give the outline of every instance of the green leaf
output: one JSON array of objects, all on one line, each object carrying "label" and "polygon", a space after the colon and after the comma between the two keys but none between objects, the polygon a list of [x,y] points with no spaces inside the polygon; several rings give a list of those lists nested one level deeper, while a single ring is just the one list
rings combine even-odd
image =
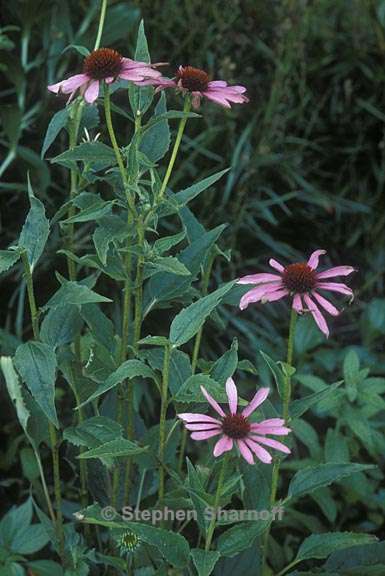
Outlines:
[{"label": "green leaf", "polygon": [[290,483],[288,491],[288,499],[292,498],[296,498],[312,492],[320,487],[329,485],[355,473],[376,468],[376,466],[356,463],[331,463],[322,464],[315,466],[308,467],[298,471],[293,478]]},{"label": "green leaf", "polygon": [[32,395],[49,420],[58,428],[59,424],[57,419],[55,403],[56,358],[55,353],[51,347],[44,343],[36,342],[28,342],[19,346],[16,351],[15,358],[15,365],[23,380],[26,384]]},{"label": "green leaf", "polygon": [[172,196],[172,200],[176,202],[179,208],[183,207],[189,202],[195,198],[202,192],[207,189],[220,179],[225,174],[229,171],[229,167],[212,175],[194,184],[189,187],[178,192]]},{"label": "green leaf", "polygon": [[97,254],[102,264],[107,265],[107,255],[110,244],[116,244],[127,237],[127,225],[118,215],[109,215],[97,221],[98,225],[93,234],[93,240]]},{"label": "green leaf", "polygon": [[187,342],[195,335],[204,323],[207,318],[220,303],[223,297],[234,285],[236,281],[232,281],[223,285],[215,291],[195,302],[180,312],[173,320],[170,329],[170,334],[169,338],[171,343],[175,348]]},{"label": "green leaf", "polygon": [[217,551],[206,551],[202,549],[191,549],[191,555],[199,576],[210,576],[216,564],[220,557],[220,553]]},{"label": "green leaf", "polygon": [[115,201],[104,201],[101,199],[94,204],[78,212],[73,216],[62,221],[61,224],[77,223],[93,221],[96,221],[104,217],[110,213]]},{"label": "green leaf", "polygon": [[39,478],[39,468],[35,453],[30,447],[25,447],[20,450],[20,459],[24,476],[32,483]]},{"label": "green leaf", "polygon": [[45,154],[50,146],[55,140],[59,133],[67,124],[68,117],[68,113],[69,109],[65,107],[54,114],[48,126],[46,134],[44,140],[41,152],[41,158],[44,158]]},{"label": "green leaf", "polygon": [[313,534],[304,540],[299,549],[295,561],[301,561],[313,558],[321,559],[325,558],[335,551],[348,548],[359,545],[370,544],[378,540],[375,536],[367,534],[347,532],[329,532],[331,533]]},{"label": "green leaf", "polygon": [[109,442],[122,436],[122,426],[113,420],[112,419],[100,416],[96,416],[88,419],[75,427],[69,427],[64,430],[63,437],[68,441],[77,446],[85,446],[88,448],[95,448],[101,445]]},{"label": "green leaf", "polygon": [[73,305],[69,304],[50,309],[44,319],[41,326],[40,335],[42,341],[54,348],[72,342],[76,334],[80,332],[82,325],[82,321],[77,307]]},{"label": "green leaf", "polygon": [[[143,87],[137,86],[130,81],[128,90],[129,94],[129,99],[132,110],[135,116],[139,114],[143,115],[151,104],[153,98],[154,90],[151,86],[145,86]],[[139,26],[135,54],[135,60],[150,63],[150,56],[146,37],[144,27],[144,23],[142,19]]]},{"label": "green leaf", "polygon": [[35,198],[29,183],[29,193],[30,205],[31,207],[21,232],[18,243],[19,248],[26,250],[31,268],[33,268],[39,259],[44,249],[49,233],[49,222],[45,215],[45,208],[41,201]]},{"label": "green leaf", "polygon": [[216,382],[209,376],[205,374],[196,374],[191,376],[184,382],[175,395],[173,399],[175,402],[188,403],[207,403],[200,389],[200,386],[204,386],[209,393],[219,402],[227,402],[227,396],[224,387]]},{"label": "green leaf", "polygon": [[119,384],[126,379],[131,379],[137,377],[150,378],[156,381],[156,377],[153,371],[145,363],[135,359],[131,359],[126,361],[101,384],[97,389],[81,406],[82,406],[94,400],[102,394]]},{"label": "green leaf", "polygon": [[354,546],[350,548],[333,552],[324,565],[327,570],[337,570],[338,574],[342,574],[348,576],[352,575],[359,576],[366,576],[366,574],[376,576],[382,576],[385,572],[385,541],[370,544]]},{"label": "green leaf", "polygon": [[224,385],[228,378],[232,376],[237,369],[238,361],[238,342],[236,338],[234,338],[230,349],[224,353],[222,357],[217,360],[213,365],[210,371],[210,375],[214,380],[223,385]]},{"label": "green leaf", "polygon": [[105,315],[97,304],[86,304],[81,307],[81,315],[90,329],[95,339],[101,343],[105,348],[111,352],[113,352],[115,348],[115,335],[114,326],[111,320]]},{"label": "green leaf", "polygon": [[36,576],[63,576],[63,570],[61,566],[55,562],[50,560],[37,560],[28,563],[28,566],[31,570]]},{"label": "green leaf", "polygon": [[42,524],[33,524],[29,526],[22,526],[13,539],[11,546],[12,550],[20,554],[32,554],[42,549],[50,540],[49,536]]},{"label": "green leaf", "polygon": [[20,255],[17,251],[7,250],[0,250],[0,273],[7,271],[10,268],[19,260],[20,256]]},{"label": "green leaf", "polygon": [[[170,146],[170,132],[168,122],[166,118],[165,118],[154,125],[145,132],[141,141],[139,149],[151,162],[156,163],[166,154]],[[166,103],[166,97],[163,91],[155,108],[155,116],[157,116],[165,114],[167,110]]]},{"label": "green leaf", "polygon": [[169,344],[169,340],[165,337],[161,336],[153,336],[149,335],[139,341],[139,345],[161,346],[165,346]]},{"label": "green leaf", "polygon": [[186,231],[184,228],[182,231],[174,235],[168,236],[161,238],[157,239],[154,243],[153,248],[156,253],[160,255],[169,250],[174,246],[181,242],[186,236]]},{"label": "green leaf", "polygon": [[135,443],[123,438],[117,438],[80,454],[79,454],[78,458],[83,459],[98,458],[102,458],[106,457],[113,458],[124,456],[131,456],[139,454],[147,450],[147,447],[140,447]]},{"label": "green leaf", "polygon": [[257,537],[264,532],[270,523],[270,520],[260,520],[257,522],[241,522],[231,528],[219,536],[217,543],[217,548],[221,555],[221,556],[232,557],[236,556],[241,551],[253,546]]},{"label": "green leaf", "polygon": [[330,399],[335,393],[341,384],[343,382],[337,382],[326,387],[318,392],[316,392],[298,400],[293,401],[290,406],[290,414],[291,418],[297,418],[307,411],[311,407],[321,401],[327,398]]},{"label": "green leaf", "polygon": [[66,281],[52,297],[44,307],[53,308],[69,304],[80,306],[86,304],[100,302],[112,302],[112,300],[101,295],[93,291],[85,285],[74,281]]},{"label": "green leaf", "polygon": [[146,266],[144,274],[145,277],[149,277],[151,275],[160,271],[167,272],[177,275],[187,276],[191,276],[190,272],[183,263],[176,258],[171,256],[162,257],[158,256],[155,260],[146,263]]},{"label": "green leaf", "polygon": [[280,396],[283,397],[283,393],[285,385],[285,377],[283,372],[280,366],[269,356],[261,350],[260,353],[265,362],[269,368],[272,374],[278,390]]},{"label": "green leaf", "polygon": [[87,143],[82,143],[72,149],[66,150],[66,151],[51,159],[51,162],[60,164],[70,168],[73,162],[81,161],[90,164],[98,163],[98,168],[106,168],[116,164],[116,157],[112,148],[100,142],[85,142]]},{"label": "green leaf", "polygon": [[186,276],[183,277],[164,272],[158,273],[152,276],[146,287],[145,291],[146,313],[158,302],[171,300],[176,297],[181,295],[188,289],[198,273],[207,254],[226,226],[222,225],[206,233],[202,234],[189,246],[177,255],[178,260],[184,264],[191,274],[190,278]]}]

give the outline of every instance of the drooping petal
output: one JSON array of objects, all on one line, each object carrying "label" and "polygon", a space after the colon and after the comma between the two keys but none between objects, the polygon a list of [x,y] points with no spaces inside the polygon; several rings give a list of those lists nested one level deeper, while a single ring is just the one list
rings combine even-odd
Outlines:
[{"label": "drooping petal", "polygon": [[262,297],[261,301],[264,302],[271,302],[279,300],[289,295],[289,290],[285,289],[282,289],[278,290],[269,292]]},{"label": "drooping petal", "polygon": [[282,266],[279,262],[272,258],[269,261],[269,265],[273,268],[279,271],[279,272],[283,272],[284,270],[284,266]]},{"label": "drooping petal", "polygon": [[222,96],[216,92],[205,91],[203,94],[206,98],[226,108],[231,108],[230,104],[224,96]]},{"label": "drooping petal", "polygon": [[293,298],[292,307],[296,312],[300,314],[303,312],[303,308],[301,296],[300,294],[295,294]]},{"label": "drooping petal", "polygon": [[245,442],[250,449],[252,450],[259,460],[263,462],[263,463],[270,464],[272,460],[272,457],[267,450],[266,450],[250,438],[249,437],[245,439]]},{"label": "drooping petal", "polygon": [[208,430],[221,429],[221,428],[220,424],[210,423],[205,423],[199,422],[201,423],[185,423],[184,425],[187,430],[192,431],[203,431]]},{"label": "drooping petal", "polygon": [[329,335],[329,330],[325,319],[320,311],[308,294],[305,294],[304,297],[305,304],[307,305],[317,325],[322,332],[328,337]]},{"label": "drooping petal", "polygon": [[218,403],[216,401],[207,391],[203,386],[199,386],[202,392],[206,399],[209,403],[220,416],[225,417],[225,413]]},{"label": "drooping petal", "polygon": [[334,316],[338,316],[340,313],[338,309],[331,303],[326,299],[315,291],[312,291],[312,295],[323,308],[330,314]]},{"label": "drooping petal", "polygon": [[356,270],[353,267],[349,266],[337,266],[339,267],[334,267],[329,269],[322,272],[317,273],[317,279],[332,278],[330,277],[345,276],[349,275]]},{"label": "drooping petal", "polygon": [[327,290],[344,294],[351,296],[353,296],[353,291],[346,285],[342,283],[328,282],[318,282],[317,284],[317,288]]},{"label": "drooping petal", "polygon": [[242,416],[246,417],[250,416],[251,413],[255,411],[257,407],[263,403],[266,399],[270,391],[269,387],[265,387],[258,390],[249,404],[244,408],[242,412]]},{"label": "drooping petal", "polygon": [[238,395],[236,386],[233,379],[231,377],[227,379],[226,384],[226,391],[227,395],[231,414],[236,414],[237,410],[238,402]]},{"label": "drooping petal", "polygon": [[225,452],[229,451],[232,449],[233,445],[233,440],[229,437],[225,435],[219,439],[215,445],[213,453],[214,457],[218,457]]},{"label": "drooping petal", "polygon": [[[284,425],[285,424],[285,420],[282,418],[270,418],[272,419],[267,419],[262,422],[263,425],[270,426],[278,426],[280,427]],[[252,426],[254,425],[253,423]]]},{"label": "drooping petal", "polygon": [[281,436],[285,436],[291,432],[290,428],[283,426],[269,426],[264,424],[264,422],[259,423],[255,423],[251,424],[251,431],[254,433],[263,435],[270,434]]},{"label": "drooping petal", "polygon": [[290,454],[291,452],[290,448],[278,441],[270,438],[265,438],[267,437],[253,435],[251,438],[255,441],[270,447],[278,450],[287,454]]},{"label": "drooping petal", "polygon": [[217,430],[205,431],[193,432],[191,435],[191,439],[196,440],[205,440],[218,435],[222,433],[223,432],[219,429]]},{"label": "drooping petal", "polygon": [[208,83],[208,87],[211,88],[226,87],[228,82],[219,80],[220,81],[211,81]]},{"label": "drooping petal", "polygon": [[94,80],[90,82],[90,83],[86,90],[85,89],[84,96],[85,100],[89,103],[93,103],[98,97],[99,93],[99,82],[98,80]]},{"label": "drooping petal", "polygon": [[281,290],[282,286],[281,282],[279,281],[277,282],[272,282],[258,286],[250,290],[243,295],[240,301],[239,307],[242,310],[246,309],[250,303],[260,302],[262,299],[266,299],[267,295],[275,292]]},{"label": "drooping petal", "polygon": [[221,422],[217,419],[207,415],[198,413],[180,413],[176,416],[185,422],[191,423],[196,422],[207,423],[221,425]]},{"label": "drooping petal", "polygon": [[315,269],[318,267],[319,259],[320,256],[326,254],[326,251],[324,250],[315,250],[311,255],[307,263],[307,264],[310,268],[314,270]]},{"label": "drooping petal", "polygon": [[260,284],[280,281],[282,279],[279,275],[267,273],[259,273],[257,274],[247,275],[240,278],[237,282],[237,284]]},{"label": "drooping petal", "polygon": [[253,454],[252,453],[246,444],[244,440],[237,440],[237,444],[241,454],[246,461],[250,464],[254,464]]},{"label": "drooping petal", "polygon": [[48,86],[48,90],[52,92],[57,93],[61,92],[65,94],[71,93],[77,89],[81,86],[89,82],[90,78],[85,74],[79,74],[72,76],[67,79],[57,83]]}]

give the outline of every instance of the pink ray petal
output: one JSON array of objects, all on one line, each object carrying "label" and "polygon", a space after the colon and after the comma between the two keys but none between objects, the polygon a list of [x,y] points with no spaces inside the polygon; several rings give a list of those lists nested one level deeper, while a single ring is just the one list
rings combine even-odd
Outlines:
[{"label": "pink ray petal", "polygon": [[208,87],[211,88],[226,87],[228,82],[219,80],[220,81],[211,81],[208,83]]},{"label": "pink ray petal", "polygon": [[263,462],[263,463],[270,464],[272,460],[272,457],[267,450],[260,446],[254,441],[250,438],[245,438],[245,442],[250,449],[252,450],[259,460]]},{"label": "pink ray petal", "polygon": [[258,423],[260,424],[255,423],[251,424],[251,431],[262,435],[271,434],[275,435],[282,436],[288,435],[291,431],[291,429],[284,426],[269,426],[264,424],[264,422]]},{"label": "pink ray petal", "polygon": [[319,259],[320,256],[326,254],[326,251],[324,250],[315,250],[311,255],[307,263],[308,266],[314,270],[315,269],[318,267]]},{"label": "pink ray petal", "polygon": [[317,288],[331,291],[353,296],[353,291],[346,285],[342,283],[328,282],[318,282],[317,284]]},{"label": "pink ray petal", "polygon": [[92,103],[98,98],[99,92],[99,81],[97,80],[93,80],[86,89],[84,93],[84,97],[87,103]]},{"label": "pink ray petal", "polygon": [[258,390],[249,404],[244,408],[242,412],[242,416],[246,417],[250,416],[251,413],[255,411],[257,407],[263,403],[266,399],[270,391],[269,387],[265,387]]},{"label": "pink ray petal", "polygon": [[229,437],[224,435],[219,439],[215,445],[213,453],[214,457],[218,457],[225,452],[229,451],[232,449],[233,445],[233,440]]},{"label": "pink ray petal", "polygon": [[191,439],[196,440],[205,440],[218,435],[221,434],[221,430],[217,429],[219,430],[204,431],[194,432],[191,434]]},{"label": "pink ray petal", "polygon": [[207,423],[221,425],[221,422],[217,419],[210,416],[204,414],[194,413],[181,413],[176,415],[185,422],[191,423],[196,422]]},{"label": "pink ray petal", "polygon": [[220,424],[208,423],[185,423],[185,428],[190,431],[203,431],[208,430],[221,429],[221,428]]},{"label": "pink ray petal", "polygon": [[258,302],[266,298],[267,295],[275,292],[282,289],[281,281],[277,282],[272,282],[255,287],[250,290],[243,295],[240,301],[239,307],[242,310],[246,309],[250,303]]},{"label": "pink ray petal", "polygon": [[262,436],[257,436],[253,435],[251,438],[255,441],[270,447],[278,450],[287,454],[291,454],[291,451],[287,446],[280,442],[276,440],[270,438],[266,438]]},{"label": "pink ray petal", "polygon": [[305,294],[304,297],[305,304],[307,305],[317,325],[322,332],[328,337],[329,335],[329,330],[325,319],[320,311],[308,294]]},{"label": "pink ray petal", "polygon": [[231,106],[227,100],[227,99],[222,96],[218,95],[218,93],[212,93],[208,91],[203,93],[206,98],[226,108],[231,108]]},{"label": "pink ray petal", "polygon": [[272,258],[269,261],[269,265],[273,268],[277,270],[282,273],[283,271],[284,273],[284,266],[282,266],[279,262]]},{"label": "pink ray petal", "polygon": [[314,291],[312,291],[312,295],[323,308],[330,314],[334,316],[339,316],[340,312],[337,308],[321,295]]},{"label": "pink ray petal", "polygon": [[246,444],[244,440],[237,440],[237,444],[241,454],[246,461],[250,464],[254,464],[254,460],[252,452],[250,450]]},{"label": "pink ray petal", "polygon": [[317,273],[317,279],[321,279],[340,276],[345,276],[349,275],[356,270],[353,267],[349,266],[337,266],[339,267],[334,267],[329,269],[322,272]]},{"label": "pink ray petal", "polygon": [[281,281],[281,277],[278,275],[267,273],[259,273],[257,274],[247,275],[238,279],[237,284],[258,284],[274,282]]},{"label": "pink ray petal", "polygon": [[296,312],[300,314],[303,312],[303,308],[301,296],[300,294],[295,294],[293,298],[292,307]]},{"label": "pink ray petal", "polygon": [[285,424],[285,420],[282,418],[270,418],[272,419],[267,419],[256,425],[260,426],[259,425],[261,424],[269,426],[282,426]]},{"label": "pink ray petal", "polygon": [[271,302],[279,300],[289,295],[289,290],[285,289],[279,289],[281,290],[272,291],[265,294],[261,299],[262,302]]},{"label": "pink ray petal", "polygon": [[225,413],[218,403],[217,402],[207,391],[203,386],[199,386],[202,392],[206,399],[209,403],[220,416],[225,417]]},{"label": "pink ray petal", "polygon": [[228,399],[229,406],[231,414],[236,414],[237,410],[238,402],[238,395],[236,386],[233,379],[231,377],[227,379],[226,384],[226,391]]},{"label": "pink ray petal", "polygon": [[78,74],[73,76],[72,76],[67,79],[52,85],[48,85],[48,90],[55,93],[61,92],[65,94],[71,93],[77,89],[81,86],[87,83],[91,79],[85,74]]}]

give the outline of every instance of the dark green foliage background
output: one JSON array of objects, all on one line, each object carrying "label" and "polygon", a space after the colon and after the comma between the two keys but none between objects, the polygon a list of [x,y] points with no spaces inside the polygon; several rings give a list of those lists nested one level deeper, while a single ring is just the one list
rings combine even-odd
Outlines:
[{"label": "dark green foliage background", "polygon": [[[343,360],[352,348],[373,377],[384,375],[385,300],[383,296],[385,263],[384,227],[385,223],[385,65],[385,0],[234,0],[229,1],[169,0],[145,0],[136,2],[110,1],[102,44],[120,50],[124,55],[133,56],[138,22],[143,16],[153,61],[170,61],[169,76],[180,63],[204,67],[212,76],[247,86],[251,103],[228,111],[203,102],[202,119],[189,121],[172,183],[177,189],[231,165],[233,170],[191,205],[208,229],[227,221],[229,225],[221,240],[222,250],[232,249],[232,263],[218,258],[210,287],[253,270],[264,270],[270,255],[285,261],[305,259],[313,249],[326,248],[331,263],[354,265],[359,271],[351,281],[357,297],[340,318],[331,320],[331,339],[326,343],[306,319],[300,323],[296,346],[297,371],[303,374],[316,373],[329,384],[343,378]],[[1,24],[0,45],[1,102],[0,161],[12,158],[0,178],[0,214],[1,248],[6,248],[18,235],[28,209],[26,176],[28,171],[36,194],[44,203],[50,217],[68,197],[68,172],[40,158],[41,147],[50,118],[65,102],[46,91],[46,85],[81,70],[81,57],[75,49],[62,51],[69,44],[92,47],[95,36],[99,3],[91,1],[25,1],[3,2]],[[206,326],[201,354],[211,361],[228,349],[234,335],[239,338],[240,356],[258,364],[262,380],[268,378],[267,369],[256,350],[263,349],[276,360],[284,358],[288,313],[285,303],[266,307],[256,306],[242,314],[225,308]],[[315,416],[311,422],[324,446],[328,431],[338,420],[349,442],[353,460],[384,465],[384,440],[378,437],[370,444],[367,420],[373,417],[373,430],[383,430],[384,410],[372,413],[354,407],[361,437],[343,414],[344,398],[340,406],[329,408],[328,418]],[[383,538],[381,523],[384,507],[376,482],[371,485],[357,481],[342,487],[344,501],[355,505],[354,510],[342,510],[341,528],[367,530]],[[19,290],[21,273],[17,267],[1,278],[0,321],[1,354],[12,354],[23,334],[25,292]],[[59,244],[53,233],[35,277],[38,302],[45,302],[56,287],[52,266],[65,273],[65,259],[55,254]],[[17,474],[17,442],[7,440],[1,454],[1,470]],[[2,409],[1,423],[4,436],[15,435],[17,430],[8,399],[6,409]],[[313,446],[302,429],[301,458],[320,459],[318,440]],[[47,153],[48,159],[66,149],[64,132]],[[168,310],[158,312],[156,332],[149,325],[142,333],[161,333],[162,319],[169,321]],[[85,225],[77,244],[85,249],[89,241]],[[318,525],[307,525],[300,512],[294,522],[311,530]],[[125,142],[125,133],[119,133],[119,142]],[[297,379],[297,391],[306,380]],[[296,460],[286,466],[301,467]],[[116,103],[126,95],[116,94]],[[103,123],[93,131],[105,130]],[[108,280],[102,293],[108,294]],[[371,499],[364,497],[372,489]]]}]

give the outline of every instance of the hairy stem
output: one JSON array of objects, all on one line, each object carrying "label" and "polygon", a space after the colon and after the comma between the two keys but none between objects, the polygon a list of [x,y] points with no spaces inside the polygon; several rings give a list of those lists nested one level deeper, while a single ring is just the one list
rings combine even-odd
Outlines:
[{"label": "hairy stem", "polygon": [[222,463],[219,475],[215,497],[213,509],[213,515],[210,522],[207,532],[205,547],[205,551],[209,551],[211,546],[212,540],[214,534],[216,523],[216,516],[220,500],[222,493],[223,484],[228,460],[228,452],[223,456]]},{"label": "hairy stem", "polygon": [[169,371],[170,367],[171,346],[167,344],[164,349],[164,354],[163,371],[161,393],[161,404],[159,430],[159,459],[160,463],[159,470],[159,483],[158,502],[161,507],[163,505],[165,486],[165,473],[163,465],[166,441],[166,416],[168,400]]},{"label": "hairy stem", "polygon": [[177,155],[181,142],[184,131],[187,121],[189,113],[191,109],[191,100],[189,96],[185,98],[183,113],[184,111],[185,115],[180,121],[176,138],[168,166],[159,192],[158,201],[161,201],[163,197],[172,172]]},{"label": "hairy stem", "polygon": [[[288,424],[289,418],[289,411],[291,396],[291,371],[293,358],[294,340],[297,315],[296,311],[292,308],[291,311],[288,340],[287,349],[287,359],[286,357],[287,368],[284,379],[283,400],[283,416],[286,424]],[[280,459],[276,458],[273,465],[270,498],[270,504],[271,508],[275,505],[278,487],[280,464]],[[266,574],[267,568],[266,563],[267,561],[268,543],[270,532],[270,525],[264,534],[262,564],[262,575]]]},{"label": "hairy stem", "polygon": [[[51,447],[53,469],[54,487],[56,506],[56,520],[55,524],[59,545],[59,553],[63,562],[64,559],[64,536],[62,510],[61,485],[60,479],[59,456],[59,449],[57,439],[56,429],[52,423],[48,422]],[[27,252],[24,250],[21,255],[27,287],[28,298],[34,338],[37,342],[40,338],[38,316],[38,311],[35,298],[32,273]],[[45,480],[43,475],[42,481],[44,489]],[[51,502],[48,507],[52,509]]]}]

